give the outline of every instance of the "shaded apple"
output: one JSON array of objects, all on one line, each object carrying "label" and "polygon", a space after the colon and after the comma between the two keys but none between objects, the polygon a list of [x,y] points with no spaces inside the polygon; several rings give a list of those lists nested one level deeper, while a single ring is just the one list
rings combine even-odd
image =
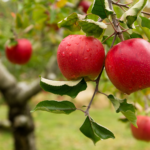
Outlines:
[{"label": "shaded apple", "polygon": [[82,7],[83,11],[83,12],[87,13],[87,11],[90,6],[90,2],[83,0],[79,3],[79,7]]},{"label": "shaded apple", "polygon": [[87,37],[83,35],[69,35],[61,42],[58,48],[57,55],[57,59],[59,67],[63,75],[69,80],[75,80],[83,77],[87,80],[94,80],[100,73],[102,69],[104,64],[105,54],[103,46],[99,40],[95,38],[91,37]]},{"label": "shaded apple", "polygon": [[138,38],[134,38],[136,39],[130,39],[122,42],[116,45],[112,48],[111,48],[106,57],[105,64],[105,68],[108,76],[111,81],[116,87],[116,88],[125,93],[130,94],[141,89],[144,89],[150,87],[150,45],[146,40]]},{"label": "shaded apple", "polygon": [[131,124],[130,126],[132,134],[136,139],[146,141],[148,141],[146,142],[150,141],[150,117],[148,116],[137,116],[137,124],[138,128],[137,128]]},{"label": "shaded apple", "polygon": [[18,64],[20,65],[25,64],[29,61],[32,54],[32,46],[30,42],[28,41],[30,40],[24,39],[18,39],[17,42],[17,44],[12,46],[8,46],[7,44],[5,51],[7,58],[11,63]]}]

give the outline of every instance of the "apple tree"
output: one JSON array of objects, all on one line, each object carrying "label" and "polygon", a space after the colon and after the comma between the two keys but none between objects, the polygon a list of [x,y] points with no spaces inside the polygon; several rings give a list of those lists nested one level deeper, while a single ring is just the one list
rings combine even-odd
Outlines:
[{"label": "apple tree", "polygon": [[[137,92],[138,94],[142,90],[146,98],[145,103],[145,107],[148,107],[148,101],[148,96],[145,92],[150,85],[150,53],[149,45],[150,36],[149,27],[150,20],[144,15],[150,15],[148,12],[143,11],[148,1],[146,0],[139,0],[138,2],[126,3],[121,3],[120,0],[116,1],[108,0],[94,0],[87,12],[87,14],[79,14],[76,12],[70,14],[62,20],[58,22],[58,26],[70,30],[72,35],[70,35],[63,39],[58,48],[57,53],[57,59],[59,67],[62,73],[68,81],[61,81],[51,80],[41,77],[40,86],[46,91],[61,95],[67,95],[73,98],[75,98],[79,92],[85,90],[87,86],[87,82],[96,82],[95,90],[88,106],[84,106],[83,108],[77,108],[74,103],[66,100],[62,101],[51,100],[41,101],[31,112],[40,110],[55,113],[60,113],[69,114],[77,110],[78,110],[85,114],[85,120],[79,129],[85,136],[89,138],[95,143],[102,139],[115,138],[115,136],[111,131],[94,121],[90,115],[89,111],[96,93],[105,95],[114,107],[116,113],[122,113],[125,117],[133,126],[137,127],[136,109],[136,105],[127,101],[127,99],[131,99],[127,95]],[[103,76],[110,79],[112,83],[122,94],[122,98],[116,98],[112,93],[104,91],[100,86]],[[79,35],[73,33],[82,30],[85,35]],[[150,135],[146,135],[149,137],[143,138],[141,134],[141,140],[150,139]],[[113,32],[109,34],[110,26],[113,28]],[[104,56],[104,48],[102,44],[105,46],[106,52]],[[121,9],[119,14],[117,9]]]},{"label": "apple tree", "polygon": [[[22,1],[12,0],[7,5],[3,3],[2,11],[5,8],[9,8],[6,14],[1,13],[1,22],[8,22],[8,24],[2,23],[0,35],[1,36],[0,47],[1,58],[0,67],[0,90],[9,108],[8,117],[10,121],[16,150],[32,150],[36,149],[34,135],[34,124],[28,103],[31,97],[41,91],[41,88],[49,92],[59,95],[67,95],[73,98],[77,96],[79,92],[87,89],[87,82],[95,83],[95,90],[88,106],[84,106],[77,109],[73,102],[65,100],[64,101],[48,100],[40,102],[31,112],[41,110],[56,113],[60,113],[69,114],[78,110],[85,114],[85,119],[81,125],[80,130],[85,136],[89,138],[95,143],[102,139],[115,138],[115,136],[110,130],[94,121],[91,116],[89,111],[94,98],[97,93],[105,95],[114,107],[116,113],[121,113],[125,116],[125,120],[127,120],[135,126],[137,126],[136,120],[135,107],[130,101],[143,105],[148,113],[148,88],[150,83],[149,78],[149,49],[150,32],[149,19],[147,18],[148,12],[143,11],[147,3],[147,0],[141,0],[128,3],[126,1],[98,0],[91,1],[91,5],[88,10],[85,1],[65,0],[53,1],[55,0],[28,0]],[[19,58],[23,55],[20,55],[16,58],[15,52],[11,53],[7,51],[15,49],[20,44],[19,39],[28,39],[32,44],[32,56],[25,60],[26,65],[20,66]],[[60,73],[57,68],[56,55],[61,73],[69,80],[61,81],[55,79]],[[39,81],[38,75],[41,75],[41,81]],[[6,50],[3,49],[6,41]],[[141,97],[147,98],[141,101]],[[6,58],[5,53],[11,57],[7,56],[8,60]],[[120,97],[116,98],[118,92]],[[28,81],[28,84],[21,81]],[[22,54],[21,50],[17,50]],[[117,88],[111,88],[115,86]],[[131,94],[129,97],[127,94]]]}]

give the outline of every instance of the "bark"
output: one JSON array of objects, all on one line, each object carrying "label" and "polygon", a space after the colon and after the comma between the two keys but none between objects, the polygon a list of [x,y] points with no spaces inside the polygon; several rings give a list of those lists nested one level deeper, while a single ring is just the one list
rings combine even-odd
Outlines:
[{"label": "bark", "polygon": [[[35,141],[34,128],[35,130],[34,123],[34,122],[30,112],[30,108],[29,107],[28,102],[31,98],[33,96],[42,90],[39,83],[40,79],[35,80],[29,84],[27,84],[23,82],[17,82],[13,75],[9,73],[9,72],[5,67],[0,60],[0,90],[5,100],[9,107],[8,118],[11,124],[11,129],[13,134],[14,142],[14,149],[17,150],[36,150]],[[56,58],[52,57],[47,65],[45,73],[44,72],[42,76],[49,78],[49,77],[54,79],[59,72],[57,65]]]}]

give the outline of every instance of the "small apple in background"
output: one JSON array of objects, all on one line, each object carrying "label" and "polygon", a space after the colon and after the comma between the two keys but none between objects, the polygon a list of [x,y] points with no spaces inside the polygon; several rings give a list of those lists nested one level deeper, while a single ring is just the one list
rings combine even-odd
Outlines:
[{"label": "small apple in background", "polygon": [[87,11],[90,6],[90,2],[86,1],[87,0],[82,0],[79,4],[79,5],[77,6],[82,7],[83,11],[83,12],[87,13]]},{"label": "small apple in background", "polygon": [[132,124],[130,125],[131,129],[131,131],[134,137],[139,140],[148,141],[146,142],[150,141],[150,117],[148,116],[137,116],[137,124],[138,128],[134,127]]},{"label": "small apple in background", "polygon": [[32,46],[30,42],[28,41],[30,40],[24,39],[18,39],[17,42],[17,44],[12,46],[8,46],[7,44],[5,51],[6,55],[8,60],[13,63],[16,64],[22,65],[27,63],[29,61],[32,54]]},{"label": "small apple in background", "polygon": [[144,89],[150,87],[150,45],[146,40],[138,38],[134,38],[136,39],[130,39],[122,42],[116,45],[112,48],[110,50],[107,54],[105,62],[105,68],[108,76],[110,80],[116,87],[118,89],[123,92],[127,94],[130,94],[141,89]]},{"label": "small apple in background", "polygon": [[83,35],[69,35],[61,42],[58,48],[57,55],[57,57],[58,65],[63,75],[69,80],[75,80],[83,77],[87,80],[93,80],[99,75],[102,70],[104,64],[105,56],[105,52],[103,46],[99,40],[95,38],[91,37],[87,37]]}]

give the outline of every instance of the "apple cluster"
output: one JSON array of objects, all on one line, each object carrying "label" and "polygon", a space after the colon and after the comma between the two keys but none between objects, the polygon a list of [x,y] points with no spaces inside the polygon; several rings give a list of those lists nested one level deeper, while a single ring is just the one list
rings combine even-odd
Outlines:
[{"label": "apple cluster", "polygon": [[115,86],[119,90],[127,94],[130,94],[141,89],[146,89],[144,88],[150,87],[150,50],[149,48],[150,44],[146,40],[138,38],[130,39],[122,42],[116,45],[110,49],[105,58],[105,54],[104,47],[98,39],[91,37],[87,37],[83,35],[70,35],[64,39],[60,44],[58,48],[57,55],[58,64],[61,71],[64,76],[69,80],[75,80],[83,77],[87,80],[94,80],[101,72],[104,65],[108,76],[111,81]]},{"label": "apple cluster", "polygon": [[[105,58],[105,53],[104,48],[102,44],[98,39],[91,37],[87,37],[83,35],[70,35],[63,39],[58,48],[57,55],[57,59],[59,67],[63,75],[69,80],[76,80],[80,78],[84,78],[86,80],[95,80],[101,72],[104,66],[107,74],[109,78],[116,88],[125,93],[130,94],[141,89],[145,88],[150,87],[150,44],[146,40],[138,38],[131,39],[123,41],[111,48]],[[134,137],[141,140],[150,141],[150,128],[148,127],[150,124],[150,118],[145,116],[138,116],[137,121],[138,129],[131,124],[131,130]]]}]

